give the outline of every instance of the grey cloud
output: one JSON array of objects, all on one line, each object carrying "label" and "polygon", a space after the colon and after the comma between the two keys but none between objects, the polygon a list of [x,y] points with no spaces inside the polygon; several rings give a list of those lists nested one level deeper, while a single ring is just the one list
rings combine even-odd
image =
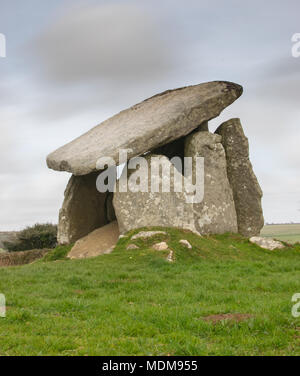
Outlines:
[{"label": "grey cloud", "polygon": [[117,82],[126,80],[129,84],[131,79],[147,81],[158,75],[167,74],[172,66],[172,55],[162,37],[162,31],[156,23],[152,16],[135,2],[125,3],[93,4],[78,6],[69,9],[50,25],[45,30],[34,42],[32,49],[33,55],[38,63],[41,77],[56,85],[100,81],[105,85],[111,81]]},{"label": "grey cloud", "polygon": [[[251,158],[265,194],[264,209],[268,222],[296,220],[299,216],[299,183],[298,174],[300,159],[297,142],[299,138],[299,77],[300,59],[292,59],[290,49],[292,32],[299,32],[299,0],[274,0],[271,6],[256,0],[246,4],[231,0],[223,4],[218,0],[204,1],[192,0],[185,2],[147,0],[143,1],[81,1],[81,6],[74,6],[78,1],[54,0],[50,2],[42,2],[38,0],[18,1],[19,14],[15,16],[16,1],[12,0],[3,7],[0,0],[1,21],[7,8],[11,7],[7,23],[14,32],[7,35],[19,40],[9,42],[12,56],[0,64],[0,208],[0,229],[20,228],[37,221],[56,221],[68,175],[47,170],[44,157],[51,151],[74,138],[113,114],[158,92],[167,89],[217,79],[233,80],[240,83],[245,87],[244,95],[218,118],[212,121],[211,130],[230,117],[240,117],[250,142]],[[20,30],[14,29],[17,21]],[[25,45],[24,51],[18,47]]]},{"label": "grey cloud", "polygon": [[[156,14],[145,7],[146,3],[131,1],[106,4],[87,1],[84,5],[62,8],[58,14],[31,43],[26,44],[26,66],[30,66],[29,60],[34,68],[30,74],[32,82],[31,89],[35,83],[35,92],[39,94],[31,102],[36,104],[30,108],[30,116],[45,125],[51,121],[54,127],[60,120],[88,114],[93,111],[108,113],[111,115],[152,95],[170,88],[174,85],[173,75],[180,63],[175,57],[174,44],[170,43],[170,38],[164,38],[165,31],[162,23],[157,20]],[[99,123],[100,119],[95,119],[95,123],[91,127]],[[178,48],[183,48],[179,43]],[[182,85],[187,83],[183,80]]]},{"label": "grey cloud", "polygon": [[[159,92],[170,88],[167,82],[163,81],[157,82],[139,82],[135,81],[130,83],[117,83],[112,81],[110,85],[98,82],[88,85],[75,85],[61,92],[57,87],[53,87],[53,90],[48,89],[45,95],[36,97],[35,106],[30,109],[30,116],[37,118],[44,125],[51,123],[52,127],[59,126],[61,120],[74,118],[80,116],[86,115],[88,117],[91,112],[96,112],[100,115],[95,120],[94,124],[90,124],[91,127],[99,123],[104,113],[109,117],[122,110]],[[87,120],[83,126],[87,125]]]},{"label": "grey cloud", "polygon": [[268,62],[265,66],[265,68],[262,72],[264,78],[277,78],[275,79],[282,78],[294,78],[299,80],[300,76],[300,59],[292,57],[291,51],[287,51],[286,50],[287,54],[278,58]]},{"label": "grey cloud", "polygon": [[294,111],[297,108],[300,100],[300,90],[299,86],[300,78],[300,59],[293,58],[292,55],[271,60],[265,61],[256,67],[256,76],[255,83],[251,85],[252,95],[258,98],[262,98],[267,102],[272,102],[273,105],[280,105],[283,112],[289,113],[292,108],[287,107],[294,107]]},{"label": "grey cloud", "polygon": [[53,174],[45,169],[35,173],[31,173],[26,176],[15,173],[14,175],[0,176],[0,183],[1,187],[0,194],[0,226],[1,230],[19,230],[28,225],[31,225],[37,222],[49,222],[57,223],[58,211],[63,199],[64,188],[69,177],[68,174],[56,174],[55,179]]},{"label": "grey cloud", "polygon": [[13,134],[11,124],[11,120],[8,115],[8,111],[2,110],[0,113],[0,176],[4,174],[10,173],[13,171],[15,173],[20,171],[20,157],[18,154],[18,148],[20,144],[20,140]]}]

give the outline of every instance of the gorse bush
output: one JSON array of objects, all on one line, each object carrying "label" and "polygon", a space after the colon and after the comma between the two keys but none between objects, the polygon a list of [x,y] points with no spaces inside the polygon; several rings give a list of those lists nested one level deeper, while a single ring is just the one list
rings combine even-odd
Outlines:
[{"label": "gorse bush", "polygon": [[57,243],[57,226],[49,223],[44,224],[36,224],[33,226],[28,227],[18,233],[18,240],[15,242],[6,242],[5,244],[6,248],[10,251],[22,251],[34,249],[50,248],[54,248]]}]

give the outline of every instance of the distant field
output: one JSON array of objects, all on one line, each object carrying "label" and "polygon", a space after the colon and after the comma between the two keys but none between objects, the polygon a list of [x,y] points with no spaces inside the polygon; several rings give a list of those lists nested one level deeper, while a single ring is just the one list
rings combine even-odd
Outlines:
[{"label": "distant field", "polygon": [[261,233],[262,236],[266,237],[270,237],[292,243],[300,242],[300,224],[282,224],[277,225],[266,225],[263,229]]}]

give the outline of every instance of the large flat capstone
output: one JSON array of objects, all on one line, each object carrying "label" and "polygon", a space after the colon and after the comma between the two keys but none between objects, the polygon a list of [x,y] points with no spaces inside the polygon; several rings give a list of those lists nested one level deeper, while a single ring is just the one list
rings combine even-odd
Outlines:
[{"label": "large flat capstone", "polygon": [[235,101],[242,93],[242,86],[233,83],[222,81],[216,81],[167,91],[154,96],[128,109],[123,111],[93,128],[85,134],[50,154],[47,159],[48,167],[59,171],[67,171],[77,175],[85,175],[97,170],[97,160],[102,157],[111,157],[119,165],[119,149],[133,149],[128,155],[128,159],[137,156],[171,142],[190,133],[202,123],[218,116],[222,110]]}]

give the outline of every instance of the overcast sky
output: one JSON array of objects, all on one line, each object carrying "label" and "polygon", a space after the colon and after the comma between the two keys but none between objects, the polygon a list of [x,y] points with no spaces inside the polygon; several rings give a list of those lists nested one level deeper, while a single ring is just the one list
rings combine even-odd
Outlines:
[{"label": "overcast sky", "polygon": [[214,80],[225,80],[240,83],[244,88],[244,95],[210,124],[212,132],[221,122],[233,117],[240,117],[250,144],[251,159],[264,193],[263,205],[265,220],[269,222],[300,222],[300,58],[292,57],[292,35],[300,32],[300,0],[253,0],[249,1],[221,0],[122,0],[91,1],[63,0],[0,0],[0,32],[6,36],[7,57],[0,60],[0,231],[19,229],[37,222],[57,222],[58,212],[63,200],[63,192],[70,174],[48,170],[45,161],[47,154],[119,111],[163,90]]}]

